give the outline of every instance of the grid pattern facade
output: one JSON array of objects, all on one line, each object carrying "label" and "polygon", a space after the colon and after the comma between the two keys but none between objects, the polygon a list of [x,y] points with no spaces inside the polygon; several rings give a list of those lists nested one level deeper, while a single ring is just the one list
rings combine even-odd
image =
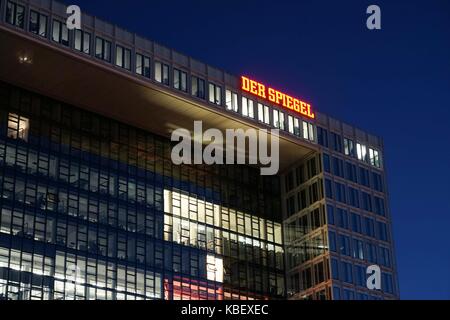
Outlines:
[{"label": "grid pattern facade", "polygon": [[1,170],[0,296],[9,299],[243,299],[262,299],[284,297],[284,276],[279,178],[260,178],[258,170],[242,166],[174,166],[170,159],[170,142],[166,139],[2,83],[0,92],[1,126],[0,156]]}]

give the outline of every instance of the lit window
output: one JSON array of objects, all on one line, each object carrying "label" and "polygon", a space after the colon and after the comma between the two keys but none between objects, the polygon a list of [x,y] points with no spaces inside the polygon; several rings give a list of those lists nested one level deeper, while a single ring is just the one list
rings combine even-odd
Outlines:
[{"label": "lit window", "polygon": [[86,54],[90,54],[90,41],[91,37],[89,33],[77,29],[76,31],[75,29],[75,35],[74,46],[75,50],[77,50]]},{"label": "lit window", "polygon": [[307,140],[314,141],[314,128],[312,124],[305,121],[303,121],[303,138]]},{"label": "lit window", "polygon": [[352,140],[345,138],[344,139],[344,151],[345,155],[354,156],[354,142]]},{"label": "lit window", "polygon": [[201,99],[205,99],[205,80],[202,79],[195,76],[192,76],[191,82],[192,90],[192,95],[196,97]]},{"label": "lit window", "polygon": [[151,77],[150,72],[151,74],[150,65],[150,58],[145,56],[138,53],[136,55],[136,73],[143,76],[147,78],[149,78]]},{"label": "lit window", "polygon": [[359,143],[357,143],[357,156],[358,160],[365,161],[367,161],[367,150],[366,146]]},{"label": "lit window", "polygon": [[226,106],[227,110],[238,112],[238,98],[237,94],[229,90],[226,90]]},{"label": "lit window", "polygon": [[47,16],[41,14],[35,11],[31,10],[30,13],[30,20],[29,31],[40,36],[45,37],[46,37],[47,33]]},{"label": "lit window", "polygon": [[379,152],[378,151],[371,148],[369,148],[369,160],[370,164],[374,166],[379,168],[380,166]]},{"label": "lit window", "polygon": [[117,45],[116,48],[116,65],[125,69],[130,70],[131,70],[131,50],[125,48],[121,46]]},{"label": "lit window", "polygon": [[258,120],[263,123],[268,124],[270,124],[270,110],[268,106],[263,105],[260,103],[258,103]]},{"label": "lit window", "polygon": [[155,61],[155,81],[156,81],[163,84],[168,86],[169,84],[169,66],[166,64],[162,63],[158,61]]},{"label": "lit window", "polygon": [[29,126],[29,119],[23,117],[16,114],[10,113],[8,119],[8,137],[14,139],[20,139],[26,141],[28,140]]},{"label": "lit window", "polygon": [[284,117],[284,113],[274,109],[273,112],[273,126],[277,128],[283,130],[285,129]]},{"label": "lit window", "polygon": [[111,42],[108,41],[97,36],[96,41],[96,50],[95,54],[96,58],[109,62],[111,62]]},{"label": "lit window", "polygon": [[25,10],[24,6],[19,5],[12,2],[8,1],[7,6],[6,19],[7,23],[18,27],[23,29],[24,27],[24,16]]},{"label": "lit window", "polygon": [[52,40],[61,44],[65,46],[69,46],[69,32],[67,28],[66,24],[56,20],[54,20],[53,23],[53,27]]},{"label": "lit window", "polygon": [[187,73],[180,70],[174,68],[174,80],[173,85],[175,89],[182,91],[187,92]]},{"label": "lit window", "polygon": [[254,106],[253,101],[245,97],[242,97],[242,115],[247,117],[254,118]]},{"label": "lit window", "polygon": [[222,97],[222,88],[219,86],[212,83],[209,83],[209,102],[213,103],[217,105],[221,105]]}]

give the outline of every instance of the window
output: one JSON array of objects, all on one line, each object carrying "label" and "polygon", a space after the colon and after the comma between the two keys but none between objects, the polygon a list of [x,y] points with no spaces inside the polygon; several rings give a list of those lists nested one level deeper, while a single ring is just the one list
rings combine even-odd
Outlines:
[{"label": "window", "polygon": [[358,160],[365,161],[367,162],[367,150],[366,146],[359,143],[357,143],[356,146],[357,152],[357,156]]},{"label": "window", "polygon": [[361,240],[357,239],[353,239],[352,253],[352,257],[355,258],[362,260],[364,260],[364,244]]},{"label": "window", "polygon": [[346,203],[346,190],[345,185],[341,184],[342,183],[335,182],[335,200],[336,200],[342,203]]},{"label": "window", "polygon": [[219,86],[212,83],[209,83],[209,102],[210,102],[217,105],[221,105],[222,103],[222,88]]},{"label": "window", "polygon": [[285,114],[279,110],[273,109],[273,123],[274,127],[279,129],[284,130],[285,128]]},{"label": "window", "polygon": [[382,290],[387,293],[393,294],[394,292],[393,282],[393,278],[391,274],[387,273],[382,273]]},{"label": "window", "polygon": [[47,33],[47,16],[46,16],[35,11],[31,10],[30,13],[30,20],[29,31],[37,35],[44,37],[46,37]]},{"label": "window", "polygon": [[111,42],[97,36],[96,41],[96,50],[95,54],[96,58],[109,62],[111,62]]},{"label": "window", "polygon": [[341,136],[338,134],[331,132],[331,141],[332,149],[338,152],[342,153],[342,143]]},{"label": "window", "polygon": [[377,191],[382,192],[383,192],[383,187],[382,178],[380,174],[373,172],[372,175],[372,188]]},{"label": "window", "polygon": [[53,23],[53,27],[52,40],[61,44],[65,46],[69,46],[69,32],[67,28],[66,24],[56,20],[54,20]]},{"label": "window", "polygon": [[353,206],[354,207],[359,208],[359,192],[358,190],[351,187],[349,187],[349,205]]},{"label": "window", "polygon": [[325,179],[325,193],[327,198],[333,199],[332,184],[331,180]]},{"label": "window", "polygon": [[116,47],[116,65],[122,68],[129,70],[131,70],[131,50],[128,49],[118,45]]},{"label": "window", "polygon": [[371,195],[367,193],[362,191],[362,209],[366,210],[367,211],[372,211],[372,206]]},{"label": "window", "polygon": [[340,235],[339,237],[340,247],[340,254],[348,256],[350,256],[350,239],[349,237],[344,235]]},{"label": "window", "polygon": [[356,165],[353,164],[349,162],[346,162],[346,179],[353,182],[357,183],[357,169]]},{"label": "window", "polygon": [[370,237],[375,237],[374,220],[366,217],[365,219],[364,217],[365,225],[365,235],[369,236]]},{"label": "window", "polygon": [[136,56],[136,73],[147,78],[151,78],[150,59],[150,58],[141,54],[137,53]]},{"label": "window", "polygon": [[339,227],[344,229],[348,229],[348,214],[347,210],[341,209],[342,208],[337,208],[337,214],[339,221]]},{"label": "window", "polygon": [[384,199],[374,196],[374,210],[376,214],[383,216],[385,216],[385,206]]},{"label": "window", "polygon": [[247,117],[254,118],[254,102],[246,97],[242,97],[242,115]]},{"label": "window", "polygon": [[328,154],[324,153],[323,154],[323,168],[325,172],[329,173],[331,172],[330,169],[330,158]]},{"label": "window", "polygon": [[12,2],[8,1],[7,6],[6,19],[7,23],[18,27],[23,29],[24,27],[24,16],[25,10],[24,6],[19,5]]},{"label": "window", "polygon": [[334,252],[336,252],[337,248],[336,241],[336,236],[335,232],[331,231],[329,231],[329,249]]},{"label": "window", "polygon": [[[348,283],[353,283],[352,270],[352,265],[353,264],[342,261],[341,264],[341,280]],[[345,299],[348,299],[352,297],[350,297],[345,297]],[[346,291],[345,289],[344,292]]]},{"label": "window", "polygon": [[369,163],[373,166],[380,168],[380,162],[379,153],[378,151],[371,148],[369,148]]},{"label": "window", "polygon": [[231,111],[238,112],[238,97],[237,93],[235,93],[229,90],[226,90],[226,109]]},{"label": "window", "polygon": [[387,267],[391,267],[390,256],[390,252],[388,248],[380,247],[379,250],[380,264]]},{"label": "window", "polygon": [[314,128],[312,124],[305,121],[303,121],[303,138],[307,140],[314,141]]},{"label": "window", "polygon": [[317,135],[318,143],[323,146],[328,148],[328,133],[326,129],[319,127],[317,127]]},{"label": "window", "polygon": [[332,157],[333,170],[333,174],[335,175],[343,178],[344,176],[343,164],[343,160],[339,159],[335,157]]},{"label": "window", "polygon": [[192,95],[196,97],[201,99],[205,99],[206,98],[205,91],[205,80],[202,79],[195,76],[192,76],[191,83],[192,91]]},{"label": "window", "polygon": [[76,29],[75,32],[74,48],[79,51],[89,55],[90,53],[90,43],[91,37],[90,33],[82,31],[83,30]]},{"label": "window", "polygon": [[29,119],[23,117],[16,114],[10,113],[8,119],[8,137],[14,139],[19,139],[27,141],[28,140],[29,128]]},{"label": "window", "polygon": [[360,167],[360,178],[359,180],[360,184],[361,184],[367,187],[370,187],[369,175],[369,171],[367,169]]},{"label": "window", "polygon": [[288,129],[289,133],[293,134],[297,136],[300,136],[300,127],[299,123],[300,123],[298,118],[293,117],[289,115],[288,118]]},{"label": "window", "polygon": [[351,213],[351,219],[352,231],[357,233],[361,233],[361,217],[359,214],[355,213]]},{"label": "window", "polygon": [[352,156],[352,158],[355,154],[354,149],[354,142],[352,140],[345,138],[344,139],[344,151],[345,155]]},{"label": "window", "polygon": [[260,103],[258,103],[258,120],[261,122],[266,124],[270,124],[270,112],[269,107]]},{"label": "window", "polygon": [[377,232],[378,230],[377,238],[380,240],[384,241],[388,241],[388,235],[387,228],[386,224],[380,221],[378,221],[377,224]]},{"label": "window", "polygon": [[334,225],[335,224],[334,213],[334,207],[330,205],[327,205],[327,223],[330,224]]},{"label": "window", "polygon": [[339,279],[339,271],[338,262],[337,260],[332,258],[331,261],[331,273],[332,279]]},{"label": "window", "polygon": [[173,87],[178,90],[185,92],[187,92],[187,73],[178,69],[174,68],[173,71],[174,78],[173,79]]},{"label": "window", "polygon": [[366,287],[366,270],[364,266],[356,265],[355,266],[355,283],[357,286]]},{"label": "window", "polygon": [[165,85],[169,86],[169,81],[170,83],[169,76],[169,65],[162,63],[158,61],[155,61],[155,81],[156,81]]}]

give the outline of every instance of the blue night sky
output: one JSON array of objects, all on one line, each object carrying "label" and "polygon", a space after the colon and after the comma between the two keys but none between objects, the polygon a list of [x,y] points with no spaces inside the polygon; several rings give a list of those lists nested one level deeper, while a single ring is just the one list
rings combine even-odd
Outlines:
[{"label": "blue night sky", "polygon": [[[385,141],[385,162],[387,169],[397,259],[402,299],[450,299],[450,196],[450,132],[450,0],[407,0],[375,1],[357,0],[335,1],[312,0],[292,1],[252,1],[151,0],[114,1],[106,0],[64,0],[68,4],[78,4],[84,12],[92,14],[235,75],[245,74],[310,102],[315,109],[383,137]],[[380,5],[382,14],[382,31],[369,31],[366,27],[366,8],[372,4]]]}]

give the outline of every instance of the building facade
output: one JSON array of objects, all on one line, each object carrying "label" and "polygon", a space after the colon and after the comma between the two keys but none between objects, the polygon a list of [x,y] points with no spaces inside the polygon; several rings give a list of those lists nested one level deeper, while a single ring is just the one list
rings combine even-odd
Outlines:
[{"label": "building facade", "polygon": [[[2,1],[0,5],[0,240],[0,299],[168,299],[242,299],[398,299],[398,287],[382,143],[381,139],[318,112],[312,117],[306,117],[242,90],[239,78],[83,13],[82,30],[67,30],[65,5],[52,0]],[[170,132],[177,127],[191,128],[194,120],[203,120],[205,126],[217,128],[275,128],[280,130],[281,172],[275,176],[261,176],[258,167],[246,165],[174,165],[171,160]],[[381,267],[381,290],[368,290],[366,270],[370,264]]]}]

